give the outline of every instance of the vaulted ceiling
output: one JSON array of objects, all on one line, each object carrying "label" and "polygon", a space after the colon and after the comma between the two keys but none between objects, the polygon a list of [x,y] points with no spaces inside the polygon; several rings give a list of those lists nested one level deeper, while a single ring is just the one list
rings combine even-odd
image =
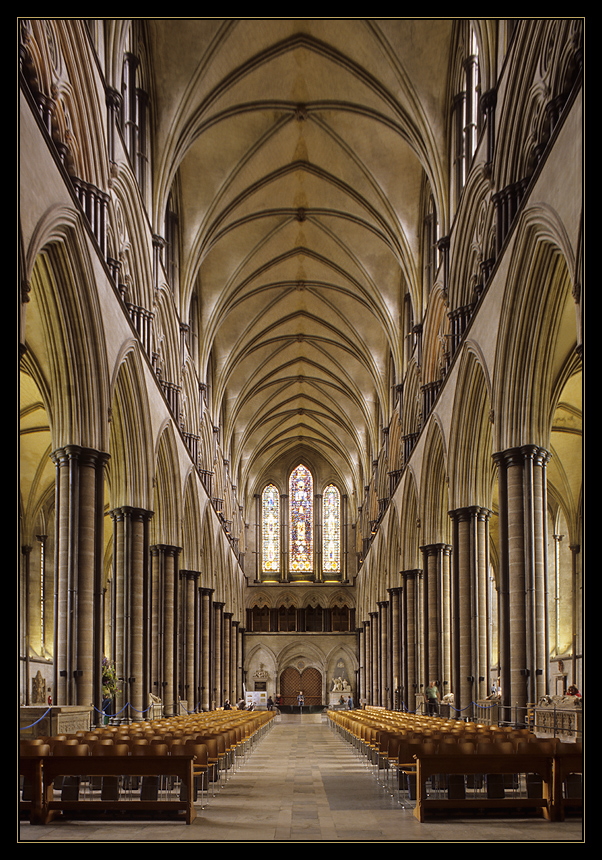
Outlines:
[{"label": "vaulted ceiling", "polygon": [[453,20],[255,19],[147,19],[156,141],[153,157],[157,197],[155,217],[159,224],[170,193],[176,189],[181,244],[179,313],[187,321],[192,307],[198,308],[201,374],[212,368],[212,414],[222,425],[222,448],[230,460],[231,475],[243,493],[256,492],[256,481],[277,462],[289,461],[296,451],[312,450],[345,482],[348,492],[360,496],[390,414],[391,365],[401,371],[401,317],[404,292],[410,292],[415,308],[421,306],[419,229],[426,181],[435,198],[440,222],[446,221],[446,121]]}]

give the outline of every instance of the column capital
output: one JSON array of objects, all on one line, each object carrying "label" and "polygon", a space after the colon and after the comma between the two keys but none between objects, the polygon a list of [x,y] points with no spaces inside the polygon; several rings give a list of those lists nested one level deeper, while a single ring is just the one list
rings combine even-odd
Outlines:
[{"label": "column capital", "polygon": [[492,511],[487,508],[477,505],[467,506],[452,510],[447,512],[450,518],[457,522],[475,519],[475,518],[486,522],[490,518]]},{"label": "column capital", "polygon": [[94,465],[105,465],[110,458],[110,453],[99,451],[95,449],[85,447],[78,445],[67,445],[53,451],[49,456],[56,465],[67,460],[89,461]]},{"label": "column capital", "polygon": [[150,548],[151,553],[155,555],[163,554],[177,556],[182,552],[182,548],[176,546],[165,544],[153,544]]},{"label": "column capital", "polygon": [[452,549],[451,545],[442,542],[440,543],[435,543],[418,547],[422,552],[427,555],[437,555],[442,552],[446,552],[450,553]]},{"label": "column capital", "polygon": [[509,466],[523,463],[528,460],[534,460],[545,466],[550,461],[552,454],[544,448],[535,444],[531,443],[496,452],[492,456],[493,460],[499,465],[504,465]]},{"label": "column capital", "polygon": [[120,520],[126,518],[137,519],[143,521],[149,521],[154,515],[154,511],[150,511],[139,507],[124,505],[109,511],[109,516],[114,520]]}]

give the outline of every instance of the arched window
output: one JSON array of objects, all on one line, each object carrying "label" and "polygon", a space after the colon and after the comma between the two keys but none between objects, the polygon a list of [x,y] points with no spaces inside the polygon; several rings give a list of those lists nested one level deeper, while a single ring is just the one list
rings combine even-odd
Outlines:
[{"label": "arched window", "polygon": [[290,515],[290,528],[289,565],[291,572],[297,573],[311,572],[313,567],[313,482],[311,474],[305,466],[301,464],[291,473],[289,485]]},{"label": "arched window", "polygon": [[278,609],[278,632],[295,632],[297,628],[297,609],[293,606],[289,606],[281,605]]},{"label": "arched window", "polygon": [[437,271],[437,259],[438,227],[437,213],[433,196],[429,195],[428,205],[424,221],[423,232],[424,285],[428,296],[435,282]]},{"label": "arched window", "polygon": [[280,569],[280,502],[278,489],[273,484],[269,484],[264,489],[262,495],[262,573],[277,573]]},{"label": "arched window", "polygon": [[463,34],[462,52],[464,57],[458,78],[457,90],[452,108],[453,128],[452,152],[456,205],[463,189],[476,147],[479,129],[479,97],[480,89],[478,48],[476,36],[473,29],[466,24],[466,30]]},{"label": "arched window", "polygon": [[340,539],[340,493],[337,487],[331,484],[326,487],[323,494],[323,535],[322,560],[323,572],[326,574],[339,573],[341,564]]}]

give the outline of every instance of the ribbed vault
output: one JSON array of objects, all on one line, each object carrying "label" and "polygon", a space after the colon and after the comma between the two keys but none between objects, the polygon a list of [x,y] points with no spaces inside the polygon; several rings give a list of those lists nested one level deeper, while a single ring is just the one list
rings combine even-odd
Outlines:
[{"label": "ribbed vault", "polygon": [[154,68],[154,97],[160,109],[156,219],[160,224],[169,204],[177,214],[179,249],[179,288],[174,300],[180,315],[199,336],[199,364],[211,395],[210,410],[222,430],[221,446],[245,507],[272,464],[302,445],[326,460],[356,504],[390,418],[392,370],[401,368],[400,320],[406,292],[419,307],[421,194],[427,184],[443,220],[445,214],[444,104],[452,21],[306,20],[180,20],[147,21]]}]

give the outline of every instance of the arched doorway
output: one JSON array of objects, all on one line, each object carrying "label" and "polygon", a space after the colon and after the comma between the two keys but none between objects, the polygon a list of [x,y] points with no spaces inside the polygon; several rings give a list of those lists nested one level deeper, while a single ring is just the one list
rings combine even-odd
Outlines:
[{"label": "arched doorway", "polygon": [[300,671],[297,667],[289,666],[283,670],[280,676],[280,694],[282,698],[282,703],[285,707],[290,706],[297,706],[297,698],[301,689],[303,691],[305,708],[322,706],[322,673],[316,667],[308,667]]}]

